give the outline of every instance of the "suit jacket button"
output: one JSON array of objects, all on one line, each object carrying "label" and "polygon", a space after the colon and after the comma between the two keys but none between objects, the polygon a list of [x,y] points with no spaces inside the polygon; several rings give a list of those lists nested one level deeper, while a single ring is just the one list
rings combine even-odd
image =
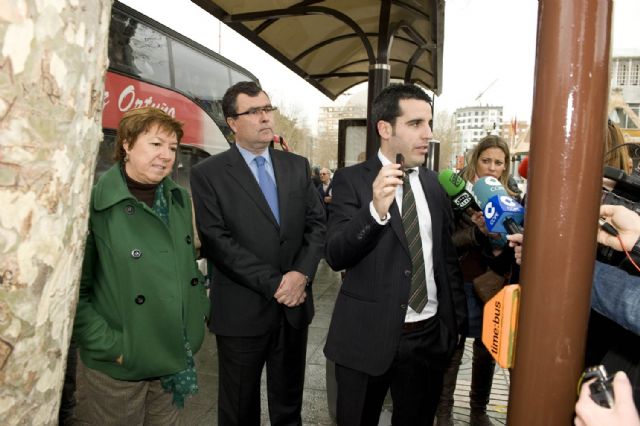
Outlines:
[{"label": "suit jacket button", "polygon": [[412,273],[412,271],[410,270],[405,270],[404,273],[405,277],[411,277]]},{"label": "suit jacket button", "polygon": [[135,207],[132,205],[129,205],[125,206],[124,210],[127,215],[133,215],[135,212]]},{"label": "suit jacket button", "polygon": [[401,303],[400,308],[404,310],[407,309],[407,305],[406,304],[402,304]]},{"label": "suit jacket button", "polygon": [[142,255],[142,254],[141,250],[137,249],[133,249],[131,252],[131,256],[135,259],[139,259]]},{"label": "suit jacket button", "polygon": [[146,299],[145,298],[143,295],[138,295],[137,297],[136,295],[135,302],[136,304],[140,305],[144,304]]},{"label": "suit jacket button", "polygon": [[190,282],[192,286],[194,286],[198,285],[199,281],[198,278],[192,278],[191,282]]},{"label": "suit jacket button", "polygon": [[192,240],[191,236],[189,235],[187,235],[185,239],[187,244],[191,244]]}]

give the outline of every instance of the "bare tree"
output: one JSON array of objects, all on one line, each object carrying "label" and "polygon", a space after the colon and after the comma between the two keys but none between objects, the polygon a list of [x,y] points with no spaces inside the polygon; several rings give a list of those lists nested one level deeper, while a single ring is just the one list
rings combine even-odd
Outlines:
[{"label": "bare tree", "polygon": [[65,0],[53,1],[24,0],[2,2],[0,8],[0,38],[2,42],[0,66],[0,416],[3,424],[57,424],[57,414],[68,347],[77,298],[77,288],[87,228],[87,214],[96,153],[101,136],[101,120],[108,26],[111,6],[111,0]]},{"label": "bare tree", "polygon": [[457,134],[455,127],[455,117],[449,112],[445,110],[441,111],[437,111],[433,121],[434,125],[433,134],[434,132],[434,138],[440,141],[440,150],[439,171],[453,167],[452,161],[453,149],[453,145],[456,140]]},{"label": "bare tree", "polygon": [[313,142],[313,138],[310,129],[304,125],[301,119],[293,114],[280,110],[276,110],[274,114],[274,128],[275,133],[285,138],[285,140],[292,150],[296,153],[309,158],[311,157],[311,153]]}]

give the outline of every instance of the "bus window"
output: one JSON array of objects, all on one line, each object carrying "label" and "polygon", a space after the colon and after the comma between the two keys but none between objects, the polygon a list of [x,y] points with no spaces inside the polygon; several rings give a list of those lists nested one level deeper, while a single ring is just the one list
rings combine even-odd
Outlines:
[{"label": "bus window", "polygon": [[245,75],[235,70],[231,69],[230,68],[231,81],[231,85],[243,81],[252,81],[254,80]]},{"label": "bus window", "polygon": [[144,24],[134,20],[114,9],[110,25],[108,54],[111,68],[140,78],[144,80],[154,82],[169,87],[171,83],[167,37]]},{"label": "bus window", "polygon": [[108,130],[104,129],[103,134],[103,140],[100,142],[99,147],[95,170],[94,183],[96,182],[98,178],[108,170],[115,162],[113,158],[114,152],[116,133],[114,130]]},{"label": "bus window", "polygon": [[172,176],[175,182],[186,188],[190,191],[190,172],[193,166],[205,158],[209,157],[209,154],[201,150],[191,146],[181,144],[179,149]]},{"label": "bus window", "polygon": [[214,120],[222,128],[227,126],[222,113],[221,102],[223,96],[230,84],[227,66],[193,49],[174,40],[172,44],[172,50],[175,73],[175,88],[195,100]]}]

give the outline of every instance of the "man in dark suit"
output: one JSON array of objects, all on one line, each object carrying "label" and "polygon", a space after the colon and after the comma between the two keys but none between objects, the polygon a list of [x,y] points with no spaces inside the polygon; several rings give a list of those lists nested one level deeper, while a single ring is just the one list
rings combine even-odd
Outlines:
[{"label": "man in dark suit", "polygon": [[332,190],[331,171],[327,168],[322,168],[319,173],[320,179],[320,183],[317,188],[324,207],[326,212],[328,213],[328,206],[331,202]]},{"label": "man in dark suit", "polygon": [[[382,91],[374,101],[372,117],[381,140],[379,153],[363,163],[338,170],[334,175],[325,258],[334,270],[347,270],[337,299],[325,348],[326,357],[335,362],[338,387],[337,420],[341,426],[377,424],[386,393],[390,388],[393,401],[392,425],[431,425],[439,398],[444,370],[466,321],[466,305],[460,268],[451,238],[452,218],[450,203],[435,174],[422,167],[432,134],[429,122],[432,118],[431,98],[418,87],[413,85],[392,85]],[[396,163],[396,154],[404,155],[404,167]]]},{"label": "man in dark suit", "polygon": [[294,154],[267,148],[273,137],[272,105],[266,93],[254,82],[241,82],[231,87],[223,97],[223,113],[236,138],[236,144],[227,151],[204,160],[192,169],[191,181],[197,225],[202,244],[201,252],[213,265],[212,275],[210,328],[216,335],[219,364],[219,396],[218,421],[220,425],[260,425],[260,382],[263,366],[267,364],[267,384],[270,420],[272,425],[300,425],[308,326],[312,319],[314,310],[311,284],[323,249],[325,228],[323,208],[310,178],[310,168],[306,159]]}]

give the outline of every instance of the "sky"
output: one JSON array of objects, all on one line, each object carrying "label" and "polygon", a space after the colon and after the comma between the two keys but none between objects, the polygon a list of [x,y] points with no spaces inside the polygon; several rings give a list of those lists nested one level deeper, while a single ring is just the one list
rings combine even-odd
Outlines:
[{"label": "sky", "polygon": [[[456,108],[481,104],[486,105],[503,106],[503,118],[530,121],[532,103],[538,0],[446,0],[442,93],[435,100],[435,109],[453,112]],[[366,89],[365,85],[357,86],[333,102],[294,73],[189,0],[121,0],[127,5],[237,63],[254,74],[277,106],[286,113],[304,120],[315,132],[320,107],[343,104],[349,95]],[[614,0],[613,33],[612,50],[634,48],[640,50],[640,36],[636,29],[640,14],[640,0]]]}]

